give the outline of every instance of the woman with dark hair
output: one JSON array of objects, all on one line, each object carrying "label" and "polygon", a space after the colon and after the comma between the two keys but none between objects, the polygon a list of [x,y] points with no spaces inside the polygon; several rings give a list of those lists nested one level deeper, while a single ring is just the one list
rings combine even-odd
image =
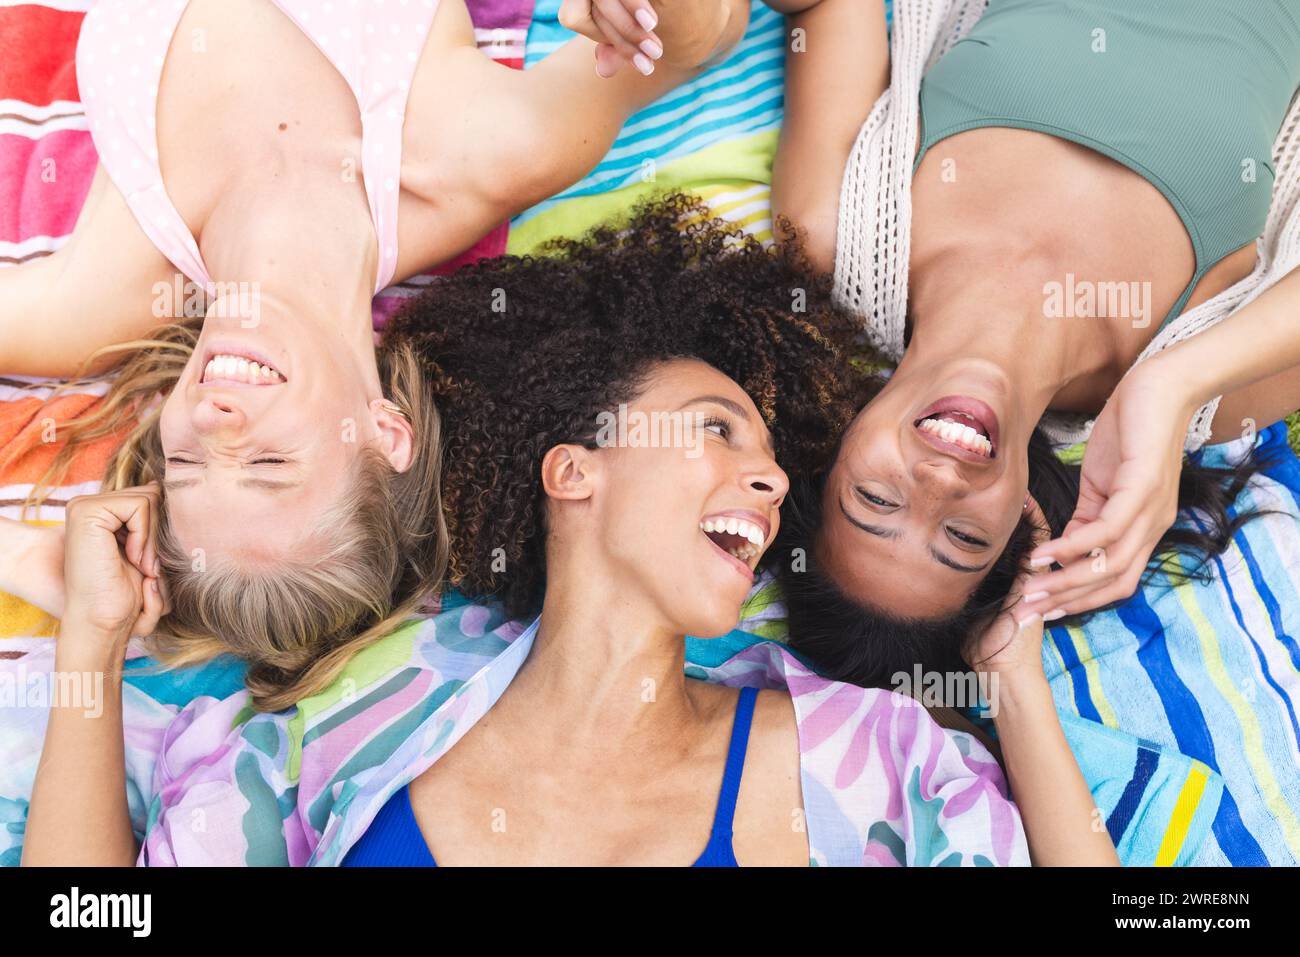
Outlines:
[{"label": "woman with dark hair", "polygon": [[[876,683],[899,662],[953,666],[968,627],[1001,603],[1022,564],[1061,567],[1042,576],[1015,614],[1052,621],[1128,598],[1171,548],[1191,556],[1190,573],[1226,547],[1245,518],[1227,508],[1258,463],[1204,470],[1183,454],[1277,420],[1300,406],[1300,338],[1293,317],[1300,291],[1296,234],[1297,108],[1291,104],[1300,79],[1300,4],[1293,0],[1135,4],[1122,0],[896,0],[890,50],[880,0],[823,0],[803,15],[811,55],[788,59],[788,118],[777,161],[774,204],[804,229],[813,260],[834,272],[836,299],[861,317],[867,339],[898,367],[844,433],[830,464],[794,493],[792,545],[805,549],[810,571],[786,576],[793,636],[834,674]],[[1054,539],[1034,549],[1024,515],[1028,494],[1041,503]],[[1057,463],[1047,441],[1068,445],[1090,436],[1080,470]],[[1179,510],[1201,510],[1201,529],[1171,528]],[[843,46],[867,51],[866,57],[834,57]],[[826,61],[853,67],[830,78]]]},{"label": "woman with dark hair", "polygon": [[[444,423],[446,509],[453,581],[468,597],[498,600],[533,624],[508,639],[467,624],[441,633],[434,620],[366,649],[355,673],[364,683],[281,712],[249,714],[244,694],[191,702],[166,729],[143,863],[487,864],[984,864],[1117,862],[1108,833],[1093,827],[1094,803],[1055,717],[1040,661],[1041,626],[1018,630],[1005,614],[989,625],[979,655],[999,683],[999,730],[1017,805],[1007,799],[1001,769],[979,742],[942,730],[910,697],[824,681],[777,643],[756,644],[707,672],[685,661],[686,637],[715,638],[733,630],[760,561],[778,533],[788,480],[776,457],[796,468],[826,458],[851,389],[839,354],[822,332],[839,322],[822,281],[809,284],[788,258],[704,215],[700,203],[679,197],[643,207],[622,230],[611,226],[554,247],[555,256],[485,261],[433,285],[396,317],[386,334],[423,354]],[[84,848],[100,836],[64,827],[62,845]],[[487,664],[474,649],[477,635],[493,650]],[[98,860],[129,863],[118,845]],[[189,823],[200,806],[209,825],[198,832]],[[791,309],[801,289],[807,312]]]},{"label": "woman with dark hair", "polygon": [[[828,498],[829,476],[843,459],[838,447],[829,460],[838,465],[818,468],[793,479],[784,511],[783,534],[775,549],[783,556],[798,555],[801,561],[777,564],[792,645],[828,677],[870,687],[896,687],[898,674],[911,674],[914,667],[937,673],[964,672],[969,666],[967,644],[980,623],[999,613],[1037,544],[1034,521],[1022,514],[1002,549],[956,610],[930,617],[892,612],[888,600],[878,606],[863,597],[841,574],[843,556],[827,550],[827,542],[835,542],[825,510],[839,508],[840,502]],[[1180,523],[1165,530],[1144,573],[1143,582],[1160,577],[1171,583],[1206,577],[1210,560],[1228,548],[1238,528],[1265,513],[1230,508],[1250,477],[1269,463],[1251,457],[1235,468],[1219,468],[1188,461],[1179,473],[1178,509],[1197,510],[1201,524]],[[1081,468],[1062,461],[1041,429],[1033,431],[1027,450],[1027,498],[1023,513],[1036,501],[1050,534],[1061,535],[1079,498]],[[877,566],[880,577],[888,577],[887,563]],[[851,440],[852,425],[841,442]]]}]

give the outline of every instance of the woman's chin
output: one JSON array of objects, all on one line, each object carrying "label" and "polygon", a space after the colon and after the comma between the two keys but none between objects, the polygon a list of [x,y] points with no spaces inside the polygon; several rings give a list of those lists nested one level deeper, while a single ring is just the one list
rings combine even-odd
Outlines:
[{"label": "woman's chin", "polygon": [[694,616],[689,624],[682,631],[691,637],[708,640],[723,637],[736,628],[739,624],[742,602],[734,602],[723,607],[708,609],[706,613]]}]

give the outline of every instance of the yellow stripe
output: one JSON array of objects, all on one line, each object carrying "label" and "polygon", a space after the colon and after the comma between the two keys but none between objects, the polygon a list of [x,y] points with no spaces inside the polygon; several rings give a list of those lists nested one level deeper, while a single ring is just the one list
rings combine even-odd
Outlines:
[{"label": "yellow stripe", "polygon": [[1167,867],[1174,865],[1185,841],[1207,782],[1207,775],[1202,765],[1198,762],[1192,766],[1176,803],[1174,811],[1158,852],[1155,863],[1156,866]]},{"label": "yellow stripe", "polygon": [[1084,668],[1090,698],[1101,721],[1105,726],[1118,729],[1119,725],[1117,717],[1104,693],[1099,667],[1082,629],[1077,626],[1069,626],[1067,630],[1075,650],[1076,657]]},{"label": "yellow stripe", "polygon": [[[41,610],[22,601],[15,596],[0,591],[0,640],[13,637],[48,637],[56,634],[58,621]],[[62,522],[43,520],[26,520],[26,524],[42,526],[62,526]]]},{"label": "yellow stripe", "polygon": [[[1251,768],[1254,782],[1281,831],[1284,839],[1293,854],[1300,855],[1300,823],[1282,791],[1264,752],[1262,734],[1255,712],[1230,678],[1212,627],[1199,606],[1195,588],[1180,584],[1173,589],[1197,634],[1206,670],[1216,688],[1235,713],[1242,732],[1242,749]],[[1181,567],[1182,561],[1175,555],[1170,559]]]},{"label": "yellow stripe", "polygon": [[[757,208],[739,219],[729,220],[729,224],[744,229],[764,243],[772,239],[772,230],[770,224],[759,230],[749,229],[753,224],[770,219],[770,190],[765,189],[746,196],[737,196],[738,191],[731,187],[721,186],[712,186],[693,190],[706,201],[713,216],[722,216],[727,213],[755,203],[762,204]],[[689,223],[700,222],[703,217],[696,216],[688,219]]]}]

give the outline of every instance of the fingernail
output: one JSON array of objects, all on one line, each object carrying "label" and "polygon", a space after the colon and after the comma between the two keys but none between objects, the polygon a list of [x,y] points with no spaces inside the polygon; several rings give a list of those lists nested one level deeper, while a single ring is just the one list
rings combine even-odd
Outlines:
[{"label": "fingernail", "polygon": [[640,49],[649,57],[654,61],[662,57],[662,48],[652,40],[647,38],[639,44]]},{"label": "fingernail", "polygon": [[1043,591],[1039,591],[1024,595],[1023,602],[1027,604],[1036,602],[1048,597],[1049,592]]},{"label": "fingernail", "polygon": [[1066,612],[1062,609],[1057,608],[1043,615],[1043,621],[1052,621],[1057,620],[1065,616]]},{"label": "fingernail", "polygon": [[637,10],[635,14],[635,18],[642,28],[647,31],[653,30],[657,23],[657,16],[652,12],[643,8]]},{"label": "fingernail", "polygon": [[159,585],[157,579],[150,579],[150,588],[156,595],[159,591]]},{"label": "fingernail", "polygon": [[1030,568],[1038,568],[1047,567],[1053,564],[1054,560],[1051,556],[1043,556],[1041,557],[1031,558],[1029,564]]},{"label": "fingernail", "polygon": [[647,76],[651,75],[654,69],[653,63],[643,54],[637,53],[633,58],[633,64],[643,75]]},{"label": "fingernail", "polygon": [[1037,613],[1034,613],[1018,622],[1019,629],[1023,629],[1032,625],[1041,619],[1043,617]]},{"label": "fingernail", "polygon": [[598,77],[602,79],[607,79],[611,76],[601,71],[601,64],[598,59],[595,64],[595,71]]}]

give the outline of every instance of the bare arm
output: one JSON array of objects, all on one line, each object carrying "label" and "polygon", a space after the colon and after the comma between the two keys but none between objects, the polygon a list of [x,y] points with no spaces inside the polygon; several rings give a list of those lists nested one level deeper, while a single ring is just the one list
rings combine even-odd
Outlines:
[{"label": "bare arm", "polygon": [[154,317],[155,283],[170,282],[175,270],[146,237],[124,200],[101,166],[97,171],[73,233],[65,245],[51,255],[0,272],[0,373],[62,377],[74,376],[93,352],[104,346],[137,338],[166,320]]},{"label": "bare arm", "polygon": [[1020,810],[1032,859],[1035,866],[1117,866],[1119,862],[1113,843],[1062,730],[1048,683],[1040,670],[1036,679],[1026,675],[1024,681],[1003,676],[998,688],[998,710],[995,721],[1012,796]]},{"label": "bare arm", "polygon": [[883,0],[768,0],[772,8],[789,15],[786,60],[785,116],[774,164],[772,194],[773,216],[784,214],[805,233],[805,251],[814,267],[830,272],[834,264],[839,197],[844,168],[862,124],[889,83],[889,55]]},{"label": "bare arm", "polygon": [[[1036,588],[1042,574],[1024,573],[1018,579],[1004,603],[1002,613],[975,639],[968,653],[971,665],[986,678],[988,695],[1012,797],[1020,811],[1033,864],[1040,866],[1118,866],[1118,855],[1062,729],[1042,662],[1043,616],[1026,612],[1021,597]],[[1035,542],[1048,538],[1047,523],[1035,501],[1028,499],[1028,516],[1036,527]]]},{"label": "bare arm", "polygon": [[1212,442],[1227,441],[1239,437],[1243,421],[1248,418],[1263,427],[1300,409],[1300,269],[1294,270],[1249,304],[1219,323],[1155,357],[1173,371],[1172,381],[1186,383],[1193,409],[1217,395],[1224,395],[1213,425]]},{"label": "bare arm", "polygon": [[[130,819],[126,788],[121,675],[130,636],[151,634],[163,612],[163,600],[156,580],[155,519],[159,499],[156,486],[74,498],[67,507],[65,574],[69,596],[56,647],[55,672],[81,678],[75,686],[94,688],[93,701],[53,700],[29,811],[22,858],[23,865],[130,866],[136,861],[137,847]],[[60,681],[60,690],[72,683]]]},{"label": "bare arm", "polygon": [[[92,705],[53,700],[29,810],[22,860],[23,866],[133,866],[138,850],[130,819],[126,792],[121,670],[124,653],[111,648],[110,637],[98,634],[84,625],[68,622],[61,631],[56,652],[56,671],[61,675],[89,675],[97,697]],[[92,644],[105,648],[101,654],[90,653],[85,649]]]},{"label": "bare arm", "polygon": [[498,223],[567,188],[593,169],[609,150],[626,120],[635,112],[706,69],[703,63],[717,49],[727,49],[741,37],[748,18],[747,0],[667,0],[653,5],[661,17],[655,31],[665,48],[650,77],[627,68],[606,79],[596,74],[595,42],[579,35],[526,72],[509,68],[464,45],[448,51],[425,87],[414,88],[407,118],[420,117],[420,134],[411,152],[415,192],[436,211],[437,229],[403,229],[398,276],[414,275],[461,252]]}]

